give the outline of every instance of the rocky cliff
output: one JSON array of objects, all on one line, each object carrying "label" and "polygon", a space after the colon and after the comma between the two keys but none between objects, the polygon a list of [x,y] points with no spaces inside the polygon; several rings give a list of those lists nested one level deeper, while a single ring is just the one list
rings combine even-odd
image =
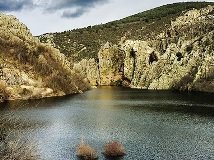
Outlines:
[{"label": "rocky cliff", "polygon": [[[214,47],[214,14],[214,6],[210,6],[199,10],[194,9],[185,13],[172,22],[170,27],[168,28],[154,39],[150,41],[134,41],[128,40],[122,45],[122,49],[125,51],[126,55],[124,66],[124,75],[131,80],[130,87],[135,87],[153,89],[168,89],[191,90],[214,92],[214,65],[213,61]],[[130,59],[130,48],[136,51],[135,54],[135,58]],[[137,61],[134,68],[132,61]],[[130,77],[130,71],[135,73]]]},{"label": "rocky cliff", "polygon": [[2,14],[0,14],[0,81],[0,100],[11,99],[22,99],[37,98],[53,96],[60,96],[73,93],[79,93],[88,88],[87,82],[77,73],[71,68],[73,67],[72,63],[67,60],[65,56],[56,49],[46,44],[42,44],[38,39],[32,36],[32,35],[25,25],[19,22],[15,17]]},{"label": "rocky cliff", "polygon": [[[88,66],[87,71],[88,76],[94,80],[88,80],[90,81],[97,82],[91,84],[106,85],[112,85],[121,84],[131,87],[149,89],[173,89],[180,90],[214,92],[214,24],[214,6],[209,6],[202,9],[194,9],[183,13],[173,21],[172,21],[170,26],[166,26],[164,31],[161,33],[156,35],[153,39],[139,40],[124,40],[127,38],[122,38],[122,41],[117,45],[111,45],[108,43],[99,51],[98,56],[97,65],[94,60],[93,66],[85,65],[82,67]],[[89,73],[95,73],[96,77]]]}]

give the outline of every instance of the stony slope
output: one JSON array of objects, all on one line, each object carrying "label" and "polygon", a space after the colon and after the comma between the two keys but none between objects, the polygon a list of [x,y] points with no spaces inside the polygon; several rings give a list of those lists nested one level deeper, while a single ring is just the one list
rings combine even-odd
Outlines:
[{"label": "stony slope", "polygon": [[81,92],[88,88],[87,82],[74,71],[72,69],[72,64],[67,60],[65,56],[56,49],[46,44],[42,44],[37,38],[33,37],[25,25],[19,22],[15,17],[2,14],[0,14],[0,81],[0,100],[9,99],[22,99],[37,98],[53,96],[61,96],[66,94],[77,93]]},{"label": "stony slope", "polygon": [[[122,40],[118,45],[111,45],[108,43],[102,47],[98,54],[98,58],[96,61],[92,59],[90,60],[91,64],[87,64],[81,65],[84,60],[79,62],[79,65],[86,69],[78,71],[84,74],[84,70],[87,70],[87,74],[93,85],[113,85],[122,84],[131,87],[150,89],[170,89],[194,91],[214,92],[214,14],[214,6],[209,6],[201,9],[194,9],[184,13],[171,22],[170,26],[152,39],[138,40]],[[90,70],[96,71],[96,74],[91,74]]]}]

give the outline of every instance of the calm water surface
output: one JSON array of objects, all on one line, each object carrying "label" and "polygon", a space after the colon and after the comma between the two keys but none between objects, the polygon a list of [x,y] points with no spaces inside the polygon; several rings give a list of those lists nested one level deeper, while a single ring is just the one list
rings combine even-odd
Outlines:
[{"label": "calm water surface", "polygon": [[75,149],[79,142],[81,137],[84,137],[85,141],[94,147],[99,153],[99,159],[106,159],[101,155],[103,145],[107,142],[113,140],[117,140],[123,143],[127,151],[127,156],[122,159],[127,160],[177,160],[214,159],[214,95],[202,93],[180,93],[165,91],[150,91],[122,88],[101,87],[103,88],[93,89],[82,94],[64,97],[39,100],[19,101],[1,104],[1,108],[0,113],[2,117],[13,111],[12,118],[23,124],[31,124],[31,130],[27,127],[22,129],[22,134],[33,142],[37,143],[36,149],[42,159],[47,160],[75,160]]}]

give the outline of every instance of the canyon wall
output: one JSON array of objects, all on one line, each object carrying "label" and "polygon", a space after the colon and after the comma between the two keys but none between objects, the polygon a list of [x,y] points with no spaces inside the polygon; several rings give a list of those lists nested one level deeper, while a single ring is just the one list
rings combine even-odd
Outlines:
[{"label": "canyon wall", "polygon": [[[106,43],[101,49],[98,54],[98,60],[93,60],[93,65],[84,65],[83,68],[87,67],[87,76],[92,85],[123,85],[135,88],[152,89],[165,90],[170,89],[194,91],[214,92],[214,22],[214,6],[209,6],[200,10],[194,9],[185,13],[184,13],[175,20],[171,22],[171,25],[167,27],[165,31],[158,35],[153,39],[143,41],[137,40],[123,40],[117,45],[113,45]],[[86,60],[90,62],[92,60]]]}]

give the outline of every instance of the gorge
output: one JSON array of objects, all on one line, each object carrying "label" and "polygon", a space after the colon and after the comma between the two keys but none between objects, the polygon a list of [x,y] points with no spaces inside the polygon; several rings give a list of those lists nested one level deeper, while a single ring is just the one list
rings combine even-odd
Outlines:
[{"label": "gorge", "polygon": [[28,28],[15,17],[0,13],[0,142],[0,159],[7,160],[79,160],[76,155],[76,147],[83,139],[97,151],[98,159],[110,160],[103,155],[103,146],[110,141],[119,141],[124,145],[127,152],[126,156],[120,158],[120,160],[135,160],[150,159],[159,160],[214,159],[214,73],[214,2],[183,2],[163,6],[130,16],[120,20],[98,25],[56,33],[48,33],[38,36],[33,36]]},{"label": "gorge", "polygon": [[[83,58],[75,62],[73,65],[74,70],[80,73],[83,77],[87,78],[91,85],[105,86],[112,85],[120,85],[133,88],[168,90],[168,89],[186,91],[193,91],[214,92],[214,83],[213,79],[214,71],[213,57],[214,51],[213,46],[214,34],[213,22],[214,24],[214,7],[210,5],[210,6],[200,9],[194,9],[184,12],[173,20],[171,22],[163,31],[153,36],[153,38],[146,38],[142,40],[129,40],[125,34],[117,44],[112,44],[108,42],[102,46],[95,58]],[[53,37],[48,39],[46,34],[46,40],[54,46],[60,48],[54,42]],[[44,40],[43,35],[39,38]]]},{"label": "gorge", "polygon": [[[1,59],[0,73],[1,99],[21,99],[38,98],[54,96],[60,96],[75,93],[81,93],[93,86],[124,86],[133,88],[167,90],[197,91],[210,92],[214,92],[214,66],[213,62],[214,54],[213,44],[214,36],[214,29],[213,25],[214,21],[214,7],[208,3],[180,3],[164,6],[159,12],[164,16],[168,15],[171,8],[175,7],[181,10],[183,6],[189,6],[188,11],[184,11],[179,16],[176,12],[171,15],[171,19],[160,25],[160,27],[149,35],[136,40],[131,38],[133,33],[125,32],[117,44],[103,41],[104,45],[100,48],[98,53],[81,54],[91,48],[94,42],[92,41],[88,48],[74,41],[73,46],[68,42],[72,41],[63,33],[42,35],[34,38],[25,25],[21,23],[14,17],[1,14],[0,19],[2,29],[0,43]],[[154,13],[153,19],[149,23],[143,21],[144,26],[140,27],[143,32],[160,21]],[[76,55],[68,55],[67,51],[74,47],[78,48],[82,46]],[[56,37],[64,37],[63,48],[57,40]],[[147,12],[152,13],[159,10],[157,8]],[[163,9],[168,9],[166,13],[162,13]],[[194,6],[199,9],[190,9]],[[96,44],[93,49],[99,48]],[[135,22],[132,22],[133,28]],[[64,32],[69,34],[73,32]],[[47,42],[46,44],[40,42]],[[66,46],[67,43],[71,45]]]}]

